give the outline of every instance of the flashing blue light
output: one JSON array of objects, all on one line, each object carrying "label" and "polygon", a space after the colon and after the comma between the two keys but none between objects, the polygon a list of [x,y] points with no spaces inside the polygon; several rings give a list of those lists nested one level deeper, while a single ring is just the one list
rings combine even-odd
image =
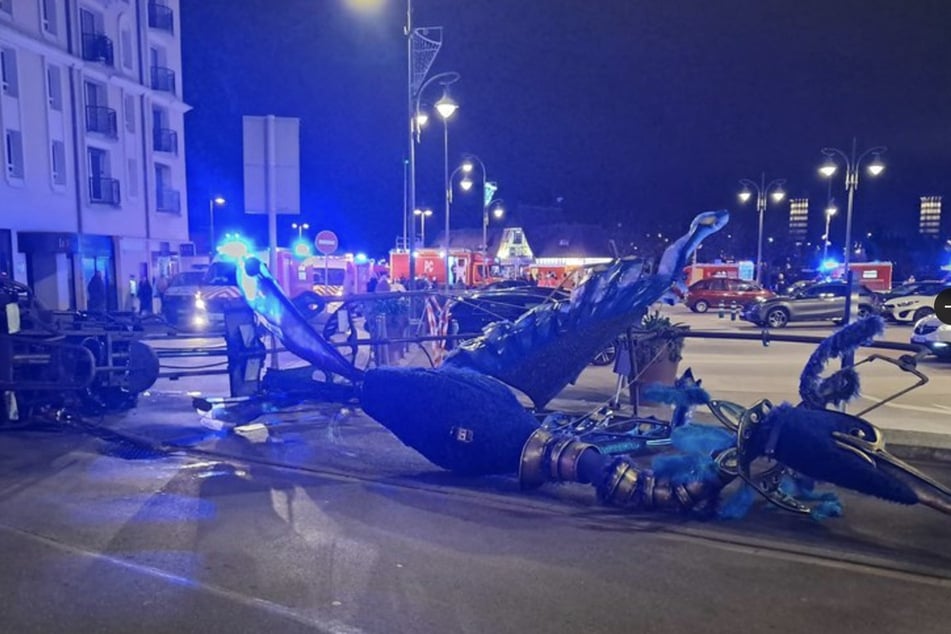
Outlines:
[{"label": "flashing blue light", "polygon": [[824,272],[830,272],[834,270],[840,266],[840,264],[837,260],[829,258],[821,262],[819,269]]},{"label": "flashing blue light", "polygon": [[251,242],[236,234],[228,234],[223,242],[217,246],[216,251],[222,256],[233,260],[237,260],[248,256],[252,251],[252,246]]},{"label": "flashing blue light", "polygon": [[312,251],[310,243],[305,240],[301,239],[294,242],[292,246],[292,250],[295,256],[296,257],[302,259],[312,256]]},{"label": "flashing blue light", "polygon": [[365,253],[357,253],[354,259],[355,263],[360,264],[367,263],[368,259]]}]

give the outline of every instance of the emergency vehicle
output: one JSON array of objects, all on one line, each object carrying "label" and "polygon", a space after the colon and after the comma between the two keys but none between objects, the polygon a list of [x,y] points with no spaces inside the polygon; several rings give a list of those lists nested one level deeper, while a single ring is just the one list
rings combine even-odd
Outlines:
[{"label": "emergency vehicle", "polygon": [[731,263],[700,263],[688,265],[685,269],[686,285],[689,286],[700,280],[714,278],[724,278],[737,279],[749,281],[755,277],[755,266],[751,260]]},{"label": "emergency vehicle", "polygon": [[[369,262],[357,259],[352,255],[310,256],[302,259],[285,249],[278,249],[276,267],[272,274],[277,282],[302,312],[307,316],[319,314],[329,305],[338,303],[347,295],[366,292],[371,270]],[[221,332],[224,327],[224,312],[230,308],[244,305],[244,300],[236,281],[234,255],[220,251],[199,279],[195,280],[196,272],[185,272],[173,279],[163,299],[162,313],[168,323],[182,330],[209,332]],[[264,250],[254,254],[264,261],[268,262],[268,251]],[[198,281],[192,284],[176,284],[179,277],[184,281]]]},{"label": "emergency vehicle", "polygon": [[[466,249],[450,249],[450,265],[452,269],[450,284],[462,283],[467,286],[480,286],[499,279],[493,272],[494,263],[492,257],[485,257],[482,252]],[[446,264],[445,251],[438,249],[418,249],[415,253],[415,273],[417,278],[422,278],[439,285],[446,285]],[[404,249],[395,249],[390,251],[390,275],[393,280],[409,279],[409,252]]]},{"label": "emergency vehicle", "polygon": [[[882,292],[889,291],[892,287],[893,266],[891,262],[850,262],[849,267],[853,272],[853,282],[868,287],[871,291]],[[834,279],[845,279],[845,266],[840,264],[829,272],[830,277]]]}]

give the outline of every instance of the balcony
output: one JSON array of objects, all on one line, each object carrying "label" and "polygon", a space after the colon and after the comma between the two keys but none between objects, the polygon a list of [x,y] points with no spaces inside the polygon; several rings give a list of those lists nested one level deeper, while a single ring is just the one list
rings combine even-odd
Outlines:
[{"label": "balcony", "polygon": [[117,115],[115,110],[111,108],[99,106],[86,106],[86,131],[102,134],[111,138],[117,138]]},{"label": "balcony", "polygon": [[171,8],[160,2],[153,0],[148,4],[148,21],[149,27],[166,32],[170,34],[174,34],[174,14]]},{"label": "balcony", "polygon": [[88,33],[84,32],[82,35],[82,56],[84,60],[104,63],[106,65],[112,67],[114,66],[113,44],[111,39],[102,34],[96,33]]},{"label": "balcony", "polygon": [[172,70],[164,67],[156,66],[151,67],[151,88],[155,90],[167,92],[174,95],[176,93],[175,74]]},{"label": "balcony", "polygon": [[157,198],[157,203],[156,208],[159,212],[179,214],[181,210],[180,191],[167,188],[160,188],[156,190]]},{"label": "balcony", "polygon": [[91,177],[89,180],[89,198],[91,203],[98,204],[105,204],[115,206],[119,206],[120,202],[120,185],[118,180],[113,178],[99,177]]},{"label": "balcony", "polygon": [[153,150],[159,152],[165,152],[178,155],[178,141],[177,132],[173,130],[164,128],[159,128],[154,130],[153,135]]}]

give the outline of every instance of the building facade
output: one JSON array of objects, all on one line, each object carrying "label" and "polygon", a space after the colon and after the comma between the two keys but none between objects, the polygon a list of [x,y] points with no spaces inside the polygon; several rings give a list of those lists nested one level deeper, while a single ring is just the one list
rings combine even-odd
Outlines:
[{"label": "building facade", "polygon": [[52,309],[86,308],[86,286],[97,270],[105,276],[109,308],[131,309],[131,280],[169,275],[176,270],[179,253],[188,246],[183,119],[188,107],[182,100],[179,0],[0,0],[0,166],[0,272],[31,286],[41,302]]}]

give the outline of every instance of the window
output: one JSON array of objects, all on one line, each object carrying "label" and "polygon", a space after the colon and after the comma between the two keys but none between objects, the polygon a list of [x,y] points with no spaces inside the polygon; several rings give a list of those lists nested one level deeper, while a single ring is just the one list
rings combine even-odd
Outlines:
[{"label": "window", "polygon": [[51,145],[51,155],[52,177],[53,183],[57,185],[66,185],[66,161],[65,146],[63,142],[58,140],[54,140]]},{"label": "window", "polygon": [[130,158],[127,163],[128,167],[128,193],[130,197],[134,198],[138,196],[138,168],[136,159]]},{"label": "window", "polygon": [[4,14],[7,16],[12,16],[12,0],[0,0],[0,17]]},{"label": "window", "polygon": [[0,92],[11,97],[18,97],[18,91],[16,53],[14,49],[3,46],[0,50]]},{"label": "window", "polygon": [[47,67],[47,79],[48,101],[51,109],[57,111],[62,111],[62,87],[60,70],[58,66],[51,65]]},{"label": "window", "polygon": [[132,45],[131,32],[127,29],[123,29],[120,36],[122,49],[121,53],[122,57],[122,63],[125,68],[131,70],[133,69]]},{"label": "window", "polygon": [[108,107],[108,95],[105,85],[87,80],[85,83],[85,89],[86,105],[89,107]]},{"label": "window", "polygon": [[55,4],[56,0],[40,0],[41,18],[42,28],[44,32],[54,36],[57,34],[57,21],[56,8]]},{"label": "window", "polygon": [[24,179],[24,166],[22,144],[22,137],[20,131],[16,130],[7,130],[5,133],[5,147],[7,175],[11,178],[20,179]]},{"label": "window", "polygon": [[125,125],[128,132],[133,133],[135,132],[135,99],[133,95],[126,95],[124,99],[124,113]]}]

